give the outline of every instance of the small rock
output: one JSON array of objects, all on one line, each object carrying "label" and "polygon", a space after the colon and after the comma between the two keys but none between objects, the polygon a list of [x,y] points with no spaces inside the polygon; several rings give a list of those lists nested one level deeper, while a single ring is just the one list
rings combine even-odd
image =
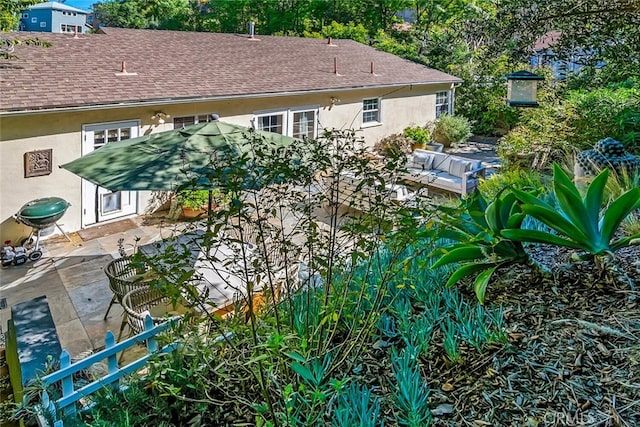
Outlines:
[{"label": "small rock", "polygon": [[431,411],[432,416],[440,416],[452,413],[453,411],[453,405],[446,403],[445,404],[441,404]]},{"label": "small rock", "polygon": [[454,387],[451,383],[447,382],[442,385],[441,389],[446,392],[452,391],[454,388]]}]

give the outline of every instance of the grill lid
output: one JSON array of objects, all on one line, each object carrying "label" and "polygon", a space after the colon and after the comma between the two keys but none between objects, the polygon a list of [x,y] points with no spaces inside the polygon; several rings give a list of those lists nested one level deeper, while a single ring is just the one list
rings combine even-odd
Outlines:
[{"label": "grill lid", "polygon": [[28,219],[43,219],[60,215],[61,217],[70,205],[68,202],[61,198],[57,197],[47,197],[30,201],[21,207],[16,216]]}]

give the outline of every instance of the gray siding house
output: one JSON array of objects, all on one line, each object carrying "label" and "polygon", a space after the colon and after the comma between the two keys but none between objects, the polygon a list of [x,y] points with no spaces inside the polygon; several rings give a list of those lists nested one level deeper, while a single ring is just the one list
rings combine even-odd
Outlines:
[{"label": "gray siding house", "polygon": [[80,34],[85,32],[87,19],[89,12],[56,2],[47,2],[34,5],[21,12],[20,31],[50,32],[57,33],[76,33]]}]

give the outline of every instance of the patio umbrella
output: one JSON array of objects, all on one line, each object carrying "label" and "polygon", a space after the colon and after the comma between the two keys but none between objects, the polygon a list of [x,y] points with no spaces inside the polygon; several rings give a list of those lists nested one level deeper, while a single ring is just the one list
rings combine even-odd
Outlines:
[{"label": "patio umbrella", "polygon": [[277,147],[285,147],[297,140],[293,138],[270,132],[254,131],[249,128],[216,120],[209,122],[121,141],[109,143],[86,155],[60,167],[68,170],[97,185],[112,191],[173,191],[179,189],[201,189],[210,190],[219,187],[221,175],[221,165],[233,165],[233,160],[250,155],[252,138],[247,137],[251,131],[263,141]]}]

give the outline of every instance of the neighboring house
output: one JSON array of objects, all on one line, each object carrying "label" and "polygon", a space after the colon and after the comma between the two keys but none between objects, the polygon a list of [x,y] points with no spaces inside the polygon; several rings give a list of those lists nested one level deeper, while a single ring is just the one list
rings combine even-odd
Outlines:
[{"label": "neighboring house", "polygon": [[20,30],[25,31],[44,32],[80,34],[85,32],[87,28],[86,25],[89,12],[56,2],[47,2],[36,4],[21,12]]},{"label": "neighboring house", "polygon": [[[268,36],[257,36],[253,39],[243,35],[104,28],[97,33],[75,37],[59,34],[38,35],[40,39],[53,43],[49,48],[22,45],[15,51],[18,59],[1,63],[0,132],[1,183],[0,222],[6,225],[23,204],[35,198],[57,196],[73,203],[61,222],[70,231],[147,211],[152,198],[149,192],[113,194],[57,167],[111,142],[207,120],[211,113],[219,113],[221,120],[298,137],[316,137],[324,128],[357,129],[368,144],[413,125],[422,125],[436,117],[437,112],[453,111],[454,89],[461,79],[352,41]],[[25,165],[27,157],[41,159],[41,170],[35,173]],[[7,33],[8,37],[26,36]]]},{"label": "neighboring house", "polygon": [[[534,53],[530,59],[530,64],[533,68],[540,67],[549,67],[554,78],[560,80],[571,74],[578,74],[583,65],[580,63],[586,58],[590,58],[592,54],[591,50],[575,49],[568,59],[560,59],[552,47],[557,44],[562,34],[560,31],[550,31],[537,39],[534,45]],[[601,67],[605,65],[602,61],[596,66]]]}]

